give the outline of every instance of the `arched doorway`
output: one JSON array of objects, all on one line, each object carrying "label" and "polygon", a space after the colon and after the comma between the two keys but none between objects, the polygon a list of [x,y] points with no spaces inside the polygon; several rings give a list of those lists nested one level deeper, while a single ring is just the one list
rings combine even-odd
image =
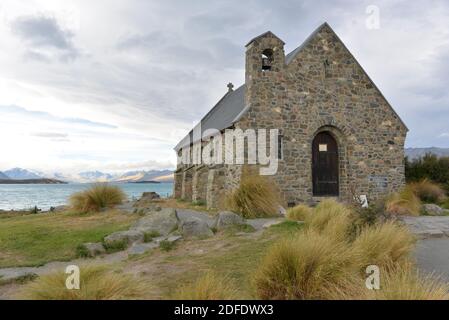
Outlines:
[{"label": "arched doorway", "polygon": [[319,132],[315,137],[312,143],[312,168],[313,190],[313,196],[339,196],[339,167],[338,146],[336,141],[332,135],[329,132],[325,131],[323,132]]}]

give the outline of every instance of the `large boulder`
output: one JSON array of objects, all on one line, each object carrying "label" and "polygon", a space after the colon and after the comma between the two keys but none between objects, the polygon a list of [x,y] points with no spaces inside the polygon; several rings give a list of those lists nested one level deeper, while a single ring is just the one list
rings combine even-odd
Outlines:
[{"label": "large boulder", "polygon": [[206,222],[200,219],[195,217],[191,217],[191,218],[184,220],[181,225],[181,231],[184,238],[207,238],[213,236],[213,233]]},{"label": "large boulder", "polygon": [[178,220],[175,209],[171,208],[164,208],[159,211],[153,212],[138,220],[131,228],[131,230],[135,230],[144,233],[148,233],[152,232],[157,233],[161,235],[167,235],[172,232],[178,228]]},{"label": "large boulder", "polygon": [[422,209],[423,212],[428,215],[439,216],[441,216],[445,215],[449,213],[449,210],[445,209],[442,208],[435,204],[423,204]]},{"label": "large boulder", "polygon": [[87,256],[90,257],[94,257],[101,254],[105,253],[106,251],[102,243],[84,243],[82,246],[86,251]]},{"label": "large boulder", "polygon": [[121,231],[113,233],[109,235],[104,238],[104,242],[107,244],[112,244],[112,243],[125,241],[129,244],[136,242],[142,242],[144,238],[144,236],[143,232],[136,230],[128,230],[126,231]]},{"label": "large boulder", "polygon": [[240,225],[245,224],[245,219],[238,215],[232,212],[228,211],[222,211],[221,213],[220,211],[216,217],[213,227],[219,230],[235,225]]}]

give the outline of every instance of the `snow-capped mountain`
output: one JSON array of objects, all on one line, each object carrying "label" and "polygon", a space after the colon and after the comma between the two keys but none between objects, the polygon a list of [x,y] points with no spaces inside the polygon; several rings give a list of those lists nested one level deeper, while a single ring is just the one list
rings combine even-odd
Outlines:
[{"label": "snow-capped mountain", "polygon": [[11,179],[21,180],[30,179],[37,179],[44,178],[33,171],[20,168],[14,168],[9,170],[4,171],[4,174]]},{"label": "snow-capped mountain", "polygon": [[427,147],[429,148],[406,148],[405,150],[405,154],[410,158],[408,159],[413,159],[421,157],[423,157],[425,154],[430,153],[434,154],[439,157],[448,157],[449,155],[449,148]]},{"label": "snow-capped mountain", "polygon": [[46,172],[46,173],[20,168],[15,168],[0,173],[0,179],[15,179],[20,180],[45,178],[54,179],[66,182],[77,183],[109,182],[141,182],[148,181],[171,182],[173,181],[173,172],[169,170],[131,171],[123,173],[112,174],[99,171],[89,171],[72,174],[68,174],[57,172]]},{"label": "snow-capped mountain", "polygon": [[153,181],[170,181],[170,175],[173,181],[172,173],[174,173],[170,170],[151,170],[149,171],[134,171],[126,172],[114,180],[120,182],[132,182]]},{"label": "snow-capped mountain", "polygon": [[2,172],[0,170],[0,179],[7,180],[11,179],[10,178]]},{"label": "snow-capped mountain", "polygon": [[78,174],[78,175],[82,180],[100,182],[103,182],[110,181],[114,179],[114,175],[109,174],[98,171],[90,171],[86,172],[82,172]]}]

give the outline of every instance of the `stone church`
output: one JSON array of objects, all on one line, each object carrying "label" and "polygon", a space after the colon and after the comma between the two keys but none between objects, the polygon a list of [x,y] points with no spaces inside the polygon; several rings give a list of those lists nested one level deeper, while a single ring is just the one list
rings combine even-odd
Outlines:
[{"label": "stone church", "polygon": [[[408,129],[395,111],[361,66],[328,24],[320,25],[299,47],[286,55],[284,51],[284,42],[270,31],[257,36],[246,44],[246,60],[245,83],[234,91],[232,83],[228,85],[229,90],[204,117],[199,124],[201,133],[213,128],[218,132],[238,128],[244,130],[252,128],[279,129],[278,150],[278,167],[275,175],[267,176],[279,189],[285,205],[293,206],[299,203],[313,203],[324,197],[334,197],[346,202],[356,195],[366,195],[369,202],[398,189],[405,183],[404,172],[404,143]],[[203,148],[214,139],[194,139],[194,129],[174,148],[178,155],[178,165],[175,173],[174,196],[189,201],[204,202],[209,208],[220,207],[225,194],[238,186],[244,165],[193,163],[185,160],[185,153],[191,161],[193,146]]]}]

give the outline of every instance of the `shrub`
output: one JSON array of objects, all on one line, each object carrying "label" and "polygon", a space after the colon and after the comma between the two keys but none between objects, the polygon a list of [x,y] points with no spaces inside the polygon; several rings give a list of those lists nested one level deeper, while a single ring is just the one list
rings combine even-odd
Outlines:
[{"label": "shrub", "polygon": [[287,217],[289,220],[298,221],[304,221],[308,215],[312,214],[312,208],[309,207],[301,204],[287,210]]},{"label": "shrub", "polygon": [[380,290],[374,290],[374,298],[378,300],[449,300],[449,285],[440,281],[439,279],[431,275],[422,275],[417,272],[412,265],[408,264],[400,268],[396,268],[392,271],[388,272],[382,272],[380,279],[381,279]]},{"label": "shrub", "polygon": [[105,249],[107,253],[112,253],[120,251],[122,251],[128,248],[128,242],[125,238],[124,240],[117,240],[110,242],[104,242],[103,240],[103,246]]},{"label": "shrub", "polygon": [[385,204],[385,209],[387,213],[395,215],[406,215],[417,216],[420,214],[421,206],[421,202],[420,200],[409,186],[407,186],[400,191],[389,196]]},{"label": "shrub", "polygon": [[382,224],[378,224],[374,226],[364,228],[352,243],[352,248],[359,258],[361,263],[360,268],[362,270],[368,265],[376,265],[380,267],[384,267],[393,263],[398,264],[408,261],[410,254],[414,247],[415,239],[405,226],[401,226],[391,220]]},{"label": "shrub", "polygon": [[331,237],[308,230],[292,238],[282,240],[270,248],[255,275],[255,286],[258,297],[262,299],[327,299],[329,291],[341,286],[345,286],[348,278],[357,273],[356,266],[356,258],[343,242],[336,241]]},{"label": "shrub", "polygon": [[160,240],[159,246],[161,250],[167,252],[175,248],[175,242],[172,242],[165,240],[161,241]]},{"label": "shrub", "polygon": [[438,184],[432,183],[429,179],[425,179],[418,182],[413,182],[409,185],[411,189],[420,200],[424,202],[433,203],[440,203],[446,201],[446,193]]},{"label": "shrub", "polygon": [[153,241],[154,238],[161,236],[161,234],[159,232],[155,231],[150,231],[152,232],[148,232],[144,233],[144,242],[147,243]]},{"label": "shrub", "polygon": [[114,186],[103,183],[95,184],[86,190],[73,194],[69,199],[71,207],[75,210],[81,212],[90,212],[92,211],[97,212],[105,208],[111,208],[116,205],[121,204],[126,197],[124,193],[118,186]]},{"label": "shrub", "polygon": [[445,185],[445,188],[448,187],[447,191],[449,191],[449,157],[442,157],[438,158],[436,155],[430,154],[426,154],[424,157],[410,161],[406,157],[405,164],[405,173],[407,182],[411,182],[418,181],[422,180],[426,178],[437,183]]},{"label": "shrub", "polygon": [[279,199],[278,194],[273,185],[266,177],[258,175],[253,175],[243,174],[239,187],[229,194],[226,198],[226,206],[229,210],[240,213],[245,218],[250,218],[267,217],[276,215],[279,205]]},{"label": "shrub", "polygon": [[90,257],[90,254],[88,250],[84,244],[81,244],[76,247],[76,256],[81,258],[85,258]]},{"label": "shrub", "polygon": [[223,278],[216,275],[215,273],[210,272],[200,278],[192,284],[181,287],[176,293],[173,298],[177,300],[232,300],[237,298],[237,291],[234,287],[229,279],[225,277]]},{"label": "shrub", "polygon": [[328,199],[318,204],[318,206],[313,210],[312,214],[306,216],[305,223],[306,227],[320,233],[324,233],[337,239],[343,240],[347,237],[351,229],[352,221],[352,215],[350,209],[334,200]]},{"label": "shrub", "polygon": [[36,300],[104,300],[127,299],[133,299],[142,298],[146,290],[146,285],[141,281],[139,281],[133,277],[128,275],[113,273],[104,267],[94,266],[85,266],[80,268],[80,290],[68,290],[66,287],[67,274],[62,271],[42,276],[25,287],[19,296],[22,298]]}]

